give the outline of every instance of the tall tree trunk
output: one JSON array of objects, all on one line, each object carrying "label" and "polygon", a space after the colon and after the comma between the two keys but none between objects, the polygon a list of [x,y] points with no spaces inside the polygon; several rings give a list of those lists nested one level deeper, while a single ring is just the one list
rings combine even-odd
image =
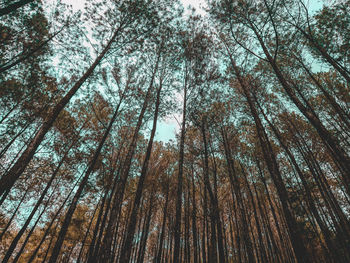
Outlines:
[{"label": "tall tree trunk", "polygon": [[[44,233],[39,243],[36,247],[34,251],[29,259],[28,263],[30,263],[34,261],[37,254],[42,244],[45,242],[46,238],[50,231],[52,226],[59,215],[60,213],[63,209],[66,203],[69,199],[74,190],[77,185],[79,180],[80,180],[81,176],[80,177],[76,183],[75,183],[65,199],[56,212],[51,220]],[[57,228],[58,222],[55,228],[55,229]],[[52,241],[51,239],[50,243],[50,245]],[[55,234],[55,231],[54,232]]]},{"label": "tall tree trunk", "polygon": [[[261,217],[262,217],[263,226],[266,230],[264,231],[268,233],[268,234],[266,238],[266,243],[268,244],[270,253],[270,257],[269,261],[278,262],[282,262],[282,256],[279,247],[277,246],[275,238],[272,231],[270,223],[265,212],[262,207],[261,201],[258,192],[256,188],[256,184],[253,184],[259,212]],[[267,238],[270,237],[270,240]],[[272,243],[272,248],[271,246]]]},{"label": "tall tree trunk", "polygon": [[99,144],[94,153],[93,157],[83,178],[69,208],[67,212],[63,223],[54,247],[50,258],[49,263],[56,263],[62,245],[70,223],[75,210],[82,193],[87,183],[91,173],[92,173],[96,163],[104,144],[117,117],[119,112],[119,108],[124,97],[127,86],[126,87],[115,110],[113,115],[105,132]]},{"label": "tall tree trunk", "polygon": [[194,179],[194,175],[193,166],[192,167],[192,178],[191,176],[192,182],[192,211],[191,215],[192,219],[192,225],[193,243],[193,247],[194,263],[197,263],[198,261],[198,257],[199,253],[198,248],[198,242],[197,225],[196,214],[197,210],[196,203],[196,195]]},{"label": "tall tree trunk", "polygon": [[10,147],[16,140],[20,135],[24,133],[30,125],[32,123],[28,122],[15,136],[11,139],[1,151],[0,154],[0,158],[2,158]]},{"label": "tall tree trunk", "polygon": [[345,177],[346,183],[346,187],[350,193],[350,158],[346,152],[342,148],[339,144],[338,140],[328,131],[322,123],[319,118],[313,110],[303,105],[301,101],[297,97],[292,87],[291,87],[281,71],[275,60],[271,56],[261,36],[253,24],[250,22],[251,27],[254,32],[267,59],[274,71],[277,78],[288,95],[293,102],[314,127],[327,148],[328,148],[333,158],[339,165],[343,169]]},{"label": "tall tree trunk", "polygon": [[216,219],[217,237],[218,242],[219,262],[225,262],[226,257],[225,256],[225,251],[224,244],[225,238],[223,233],[221,215],[220,217],[220,212],[218,198],[218,190],[217,179],[218,181],[217,174],[217,164],[212,145],[210,133],[209,136],[208,143],[211,150],[213,163],[214,193],[214,211]]},{"label": "tall tree trunk", "polygon": [[13,220],[17,214],[18,211],[20,207],[24,201],[27,196],[28,190],[29,192],[29,188],[28,188],[23,195],[20,200],[20,201],[16,207],[11,217],[4,228],[3,229],[3,230],[0,235],[0,241],[1,241],[3,237],[7,231],[7,230],[10,226]]},{"label": "tall tree trunk", "polygon": [[21,0],[16,2],[15,2],[5,7],[0,9],[0,17],[4,15],[6,15],[17,10],[17,9],[22,7],[27,4],[32,2],[35,0]]},{"label": "tall tree trunk", "polygon": [[[326,243],[328,251],[336,262],[341,262],[341,260],[337,254],[338,249],[335,247],[331,237],[332,236],[328,228],[324,223],[319,214],[315,204],[312,196],[311,191],[305,177],[293,155],[283,141],[280,133],[277,128],[271,123],[263,111],[264,110],[260,107],[260,111],[261,111],[265,119],[273,131],[280,144],[287,154],[297,173],[300,179],[305,190],[306,196],[306,200],[310,208],[310,210],[320,228]],[[259,105],[257,101],[258,106]]]},{"label": "tall tree trunk", "polygon": [[145,219],[146,223],[143,229],[142,230],[142,234],[140,242],[140,247],[136,263],[140,263],[144,262],[144,258],[145,254],[147,241],[149,233],[149,229],[151,220],[151,218],[153,211],[153,206],[154,192],[153,194],[154,189],[152,189],[152,193],[150,195],[150,201],[147,216]]},{"label": "tall tree trunk", "polygon": [[234,166],[234,160],[232,160],[232,154],[228,142],[227,134],[223,127],[221,127],[221,134],[223,139],[223,143],[225,154],[228,173],[230,182],[234,190],[234,195],[237,202],[238,212],[237,210],[242,227],[241,231],[248,258],[248,262],[255,262],[253,251],[252,243],[251,239],[249,235],[249,229],[245,214],[245,210],[243,204],[243,200],[241,191],[237,174],[236,175],[236,170]]},{"label": "tall tree trunk", "polygon": [[[41,195],[37,201],[34,207],[20,230],[12,241],[10,246],[7,251],[4,257],[2,262],[5,263],[9,260],[18,243],[22,236],[25,232],[32,219],[40,206],[46,195],[52,183],[56,177],[68,154],[71,149],[77,142],[74,139],[64,154],[56,168],[53,173],[51,177]],[[83,125],[81,129],[80,130],[85,126]]]},{"label": "tall tree trunk", "polygon": [[[17,262],[22,254],[26,245],[40,220],[42,216],[45,212],[53,195],[54,195],[55,191],[59,185],[60,181],[56,184],[56,185],[48,199],[45,203],[41,212],[38,216],[36,220],[28,233],[24,241],[22,242],[21,247],[16,256],[12,262],[13,263],[17,263]],[[5,262],[4,260],[3,263]]]},{"label": "tall tree trunk", "polygon": [[247,177],[247,175],[244,168],[242,164],[240,163],[242,171],[242,174],[245,181],[248,192],[253,210],[254,217],[257,229],[258,239],[259,246],[262,259],[262,262],[268,262],[267,256],[264,244],[263,245],[263,240],[262,231],[259,220],[256,207],[253,196]]},{"label": "tall tree trunk", "polygon": [[106,230],[106,234],[102,242],[102,247],[100,252],[101,256],[100,258],[101,262],[109,262],[110,254],[111,250],[112,240],[111,231],[116,222],[118,212],[119,212],[124,194],[125,188],[129,174],[131,164],[137,144],[137,141],[143,120],[149,101],[153,88],[155,76],[158,70],[159,56],[158,57],[157,62],[154,68],[150,82],[142,108],[140,113],[138,119],[128,151],[120,173],[120,179],[118,183],[115,195],[112,202],[113,206],[111,212],[109,221]]},{"label": "tall tree trunk", "polygon": [[24,171],[27,166],[33,157],[37,149],[43,140],[47,132],[48,132],[59,115],[64,108],[79,89],[90,76],[98,65],[99,65],[103,58],[109,50],[112,44],[118,35],[120,31],[121,27],[119,27],[114,33],[112,37],[109,41],[106,46],[95,60],[94,62],[68,92],[56,105],[44,120],[40,128],[34,137],[25,150],[17,160],[16,162],[8,172],[1,177],[0,182],[0,196],[4,194],[7,190],[11,189],[16,181]]},{"label": "tall tree trunk", "polygon": [[85,233],[84,237],[81,243],[81,248],[78,255],[76,262],[79,263],[81,262],[81,258],[83,255],[83,253],[86,242],[88,236],[94,220],[95,219],[95,215],[98,209],[98,205],[102,200],[103,202],[104,197],[100,197],[100,198],[95,208],[92,217],[91,215],[90,221],[88,227],[88,228]]},{"label": "tall tree trunk", "polygon": [[127,230],[126,235],[126,239],[124,244],[122,248],[121,256],[120,258],[121,262],[129,262],[131,253],[131,249],[132,243],[134,236],[136,224],[136,220],[138,215],[138,211],[143,190],[144,184],[148,171],[149,162],[151,155],[154,138],[157,126],[158,117],[160,102],[160,95],[162,87],[161,84],[157,91],[155,108],[153,121],[153,125],[150,137],[147,148],[146,153],[138,183],[130,219]]},{"label": "tall tree trunk", "polygon": [[209,174],[209,166],[208,151],[206,133],[205,128],[206,122],[204,118],[202,121],[201,119],[201,130],[203,143],[204,153],[204,163],[203,168],[204,176],[204,183],[208,193],[209,193],[210,205],[210,213],[209,211],[210,216],[211,234],[209,250],[209,259],[208,257],[209,262],[217,262],[217,249],[216,228],[216,223],[215,202],[215,198],[214,194],[210,185]]},{"label": "tall tree trunk", "polygon": [[[99,212],[97,218],[96,222],[89,247],[89,248],[86,254],[87,254],[86,258],[87,260],[85,261],[89,262],[90,258],[93,257],[94,252],[96,248],[96,244],[95,244],[98,232],[102,218],[105,206],[105,203],[108,196],[109,189],[107,188],[104,193],[101,203]],[[106,209],[107,211],[107,208]]]},{"label": "tall tree trunk", "polygon": [[284,215],[286,219],[288,229],[295,254],[298,262],[309,262],[307,250],[301,237],[301,233],[295,218],[290,210],[288,202],[288,195],[280,173],[279,168],[270,143],[267,135],[259,117],[256,109],[251,97],[249,89],[246,82],[242,77],[239,69],[233,59],[232,55],[228,53],[230,58],[231,64],[234,70],[235,74],[244,93],[255,122],[258,135],[264,158],[270,174],[273,180],[281,202]]},{"label": "tall tree trunk", "polygon": [[181,226],[182,200],[182,194],[183,174],[184,152],[184,147],[186,127],[186,115],[187,93],[187,74],[185,78],[184,89],[184,95],[183,108],[182,115],[183,113],[181,129],[180,143],[179,156],[178,175],[176,201],[176,210],[174,230],[174,244],[173,263],[179,263],[180,249]]},{"label": "tall tree trunk", "polygon": [[[163,245],[164,237],[166,233],[165,232],[166,223],[168,206],[169,198],[169,183],[167,183],[166,189],[165,206],[164,204],[163,214],[163,218],[162,223],[161,232],[159,240],[158,251],[156,258],[155,263],[161,263],[161,261],[163,253]],[[169,245],[168,243],[167,245]]]},{"label": "tall tree trunk", "polygon": [[[118,177],[120,173],[122,165],[122,162],[120,161],[118,166],[118,168],[116,164],[114,164],[111,173],[112,178],[113,178],[115,171],[116,170],[117,170],[111,190],[107,189],[106,191],[107,199],[106,207],[105,208],[103,203],[103,205],[101,205],[100,211],[101,217],[103,213],[101,224],[99,224],[99,220],[96,224],[94,232],[93,238],[90,245],[87,263],[93,263],[97,261],[97,256],[101,247],[101,242],[106,223],[111,207],[113,196],[117,187],[117,183],[119,182],[119,178]],[[124,145],[125,142],[126,144],[126,139],[123,139],[119,148],[116,159],[116,163],[120,158],[120,155]]]}]

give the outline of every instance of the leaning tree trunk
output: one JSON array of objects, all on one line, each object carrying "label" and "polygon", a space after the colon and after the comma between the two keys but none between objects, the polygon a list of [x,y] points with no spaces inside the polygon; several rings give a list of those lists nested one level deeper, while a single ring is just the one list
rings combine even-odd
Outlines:
[{"label": "leaning tree trunk", "polygon": [[[105,132],[97,148],[94,153],[93,157],[83,178],[69,208],[66,215],[60,231],[54,247],[50,258],[49,263],[56,263],[57,259],[66,234],[74,212],[83,191],[88,181],[90,174],[92,173],[96,163],[104,144],[117,117],[119,112],[119,108],[123,99],[125,92],[122,95],[113,115]],[[126,86],[125,90],[128,88]]]},{"label": "leaning tree trunk", "polygon": [[154,138],[157,126],[158,117],[160,102],[160,95],[162,86],[161,84],[159,88],[158,88],[153,121],[153,125],[150,137],[147,148],[146,153],[138,183],[133,206],[129,223],[127,229],[126,235],[126,239],[121,252],[120,261],[125,263],[129,262],[131,253],[131,248],[136,226],[136,221],[137,217],[143,190],[144,184],[148,171],[149,162],[151,155]]},{"label": "leaning tree trunk", "polygon": [[[71,149],[71,148],[78,142],[73,139],[73,141],[65,152],[59,163],[53,173],[51,177],[41,195],[37,201],[34,207],[23,225],[20,230],[12,241],[10,246],[7,251],[4,257],[2,262],[5,263],[9,260],[22,236],[25,232],[32,219],[42,203],[52,183],[56,177],[68,154]],[[86,125],[83,125],[80,130],[85,126]]]},{"label": "leaning tree trunk", "polygon": [[0,17],[4,15],[10,14],[10,13],[15,11],[19,8],[23,7],[25,5],[30,3],[34,1],[35,0],[20,0],[5,7],[0,9]]},{"label": "leaning tree trunk", "polygon": [[[297,223],[295,218],[290,210],[288,202],[288,194],[281,176],[277,162],[274,155],[273,150],[270,143],[267,135],[259,117],[256,109],[251,97],[250,92],[245,79],[241,75],[240,71],[235,62],[231,54],[228,49],[227,49],[230,60],[236,76],[239,83],[243,91],[248,103],[251,112],[253,116],[255,122],[259,140],[263,154],[267,167],[276,187],[276,189],[282,205],[282,209],[285,217],[293,248],[298,262],[310,262],[308,258],[308,253],[305,246]],[[263,46],[265,52],[265,46]]]},{"label": "leaning tree trunk", "polygon": [[289,84],[276,62],[269,52],[261,36],[253,24],[250,23],[251,27],[255,34],[265,55],[267,59],[274,71],[277,78],[285,91],[290,98],[300,111],[309,121],[316,130],[320,137],[331,154],[335,162],[338,163],[341,168],[344,172],[344,178],[348,192],[350,192],[350,157],[344,150],[341,146],[336,138],[328,131],[319,118],[315,112],[311,109],[303,105],[296,95],[293,89]]},{"label": "leaning tree trunk", "polygon": [[179,159],[177,184],[176,205],[176,211],[174,229],[174,244],[173,263],[179,263],[180,250],[181,220],[182,198],[182,191],[183,175],[184,153],[185,129],[186,131],[186,115],[187,93],[187,77],[185,77],[184,94],[183,111],[183,115],[181,129],[180,144]]},{"label": "leaning tree trunk", "polygon": [[75,94],[84,83],[90,76],[94,72],[95,68],[99,65],[103,58],[109,50],[112,44],[118,35],[121,28],[119,27],[114,33],[112,37],[109,41],[106,46],[95,60],[94,62],[68,92],[56,105],[44,120],[40,128],[32,140],[24,151],[9,171],[1,177],[0,182],[0,196],[4,194],[7,191],[11,189],[16,181],[24,171],[27,166],[33,157],[37,149],[61,112]]},{"label": "leaning tree trunk", "polygon": [[[244,243],[248,257],[248,262],[256,262],[253,254],[253,250],[252,241],[249,235],[249,229],[245,214],[245,210],[243,204],[243,199],[241,189],[239,185],[239,182],[234,165],[234,161],[232,158],[232,154],[228,142],[227,134],[222,126],[221,130],[223,141],[224,150],[225,154],[227,167],[229,178],[230,183],[234,190],[232,192],[232,196],[236,196],[236,200],[238,209],[237,213],[239,218],[242,225],[241,233]],[[238,250],[239,254],[239,258],[241,258],[241,246]],[[238,246],[240,246],[240,236],[238,241],[237,239]]]},{"label": "leaning tree trunk", "polygon": [[137,144],[137,141],[143,120],[149,101],[154,84],[155,77],[158,70],[160,55],[159,53],[156,64],[153,70],[152,76],[150,82],[142,107],[141,111],[139,115],[135,130],[122,168],[120,173],[120,177],[116,191],[112,201],[113,205],[110,216],[110,219],[106,228],[106,233],[103,239],[100,254],[99,260],[104,263],[110,261],[110,257],[112,242],[112,229],[115,225],[117,219],[117,215],[119,211],[121,206],[128,177],[131,166],[131,164]]},{"label": "leaning tree trunk", "polygon": [[162,224],[160,236],[159,241],[158,252],[155,261],[155,263],[161,263],[161,261],[163,253],[163,244],[164,240],[166,223],[167,219],[167,214],[169,199],[169,183],[167,183],[166,189],[165,206],[164,204],[163,215]]}]

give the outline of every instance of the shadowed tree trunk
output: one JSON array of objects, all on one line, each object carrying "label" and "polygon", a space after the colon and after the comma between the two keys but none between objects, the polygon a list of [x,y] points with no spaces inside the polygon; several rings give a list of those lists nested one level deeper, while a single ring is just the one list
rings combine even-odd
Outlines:
[{"label": "shadowed tree trunk", "polygon": [[32,159],[36,151],[43,140],[46,134],[50,129],[57,118],[61,112],[75,94],[84,83],[92,74],[97,66],[99,65],[103,58],[109,50],[112,44],[119,34],[120,28],[118,28],[102,51],[97,57],[94,62],[85,72],[81,77],[61,100],[57,104],[47,116],[44,120],[40,128],[34,137],[25,150],[17,160],[10,170],[0,178],[0,196],[4,194],[7,191],[11,189],[16,181],[24,171],[27,166]]},{"label": "shadowed tree trunk", "polygon": [[238,81],[243,91],[248,103],[250,110],[255,122],[256,128],[258,135],[264,158],[270,174],[273,180],[281,202],[284,215],[285,216],[292,244],[298,262],[309,262],[308,253],[302,240],[300,231],[295,218],[290,210],[288,202],[288,194],[281,176],[278,165],[276,160],[270,143],[267,135],[259,117],[257,111],[253,102],[250,94],[249,87],[245,79],[241,75],[240,71],[235,62],[231,54],[227,48],[228,54],[233,68]]},{"label": "shadowed tree trunk", "polygon": [[12,12],[16,11],[17,9],[23,7],[23,6],[32,2],[34,2],[34,0],[21,0],[16,2],[15,2],[5,7],[0,9],[0,16],[6,15],[11,13]]},{"label": "shadowed tree trunk", "polygon": [[174,229],[174,244],[173,263],[179,263],[180,251],[181,224],[182,196],[183,173],[184,155],[184,146],[185,140],[186,124],[187,88],[187,73],[185,77],[184,90],[184,98],[183,103],[181,131],[180,142],[179,156],[178,175],[177,187],[176,202],[176,211]]},{"label": "shadowed tree trunk", "polygon": [[92,173],[104,144],[117,117],[119,112],[119,108],[123,100],[126,91],[128,87],[126,86],[118,104],[111,119],[107,128],[103,135],[103,136],[98,146],[95,151],[92,159],[85,174],[80,183],[76,193],[69,208],[67,212],[63,223],[56,242],[51,255],[49,262],[52,263],[56,262],[57,259],[66,234],[73,215],[79,200],[84,189],[87,183],[91,173]]},{"label": "shadowed tree trunk", "polygon": [[126,239],[121,251],[121,255],[120,258],[121,262],[129,262],[131,253],[131,248],[136,226],[136,221],[137,217],[143,190],[144,184],[148,171],[149,160],[150,160],[153,143],[154,138],[157,126],[158,117],[160,102],[160,95],[162,87],[160,83],[160,86],[157,91],[156,101],[153,121],[153,125],[150,137],[147,148],[146,153],[138,183],[130,219],[127,230],[126,235]]}]

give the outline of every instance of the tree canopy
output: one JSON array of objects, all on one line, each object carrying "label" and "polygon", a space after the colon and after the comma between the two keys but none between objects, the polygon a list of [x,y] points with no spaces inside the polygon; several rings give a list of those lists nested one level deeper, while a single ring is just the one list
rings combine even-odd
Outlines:
[{"label": "tree canopy", "polygon": [[[350,263],[350,15],[350,1],[324,1],[322,7],[316,10],[312,6],[314,1],[294,0],[207,0],[201,16],[195,9],[185,10],[180,0],[86,0],[83,10],[77,11],[65,3],[39,0],[5,0],[0,7],[0,262],[85,262],[89,263],[136,262],[172,263],[259,262],[304,263],[319,262]],[[165,140],[158,128],[173,119],[177,121],[177,131],[172,140]]]}]

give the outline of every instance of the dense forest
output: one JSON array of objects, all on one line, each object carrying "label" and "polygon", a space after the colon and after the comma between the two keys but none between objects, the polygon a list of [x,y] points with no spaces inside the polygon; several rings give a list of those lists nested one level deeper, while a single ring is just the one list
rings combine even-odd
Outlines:
[{"label": "dense forest", "polygon": [[[186,7],[178,0],[86,0],[84,8],[77,11],[61,1],[19,0],[3,0],[0,4],[0,260],[4,263],[53,262],[109,263],[113,262],[196,263],[235,262],[240,263],[291,262],[350,262],[350,1],[262,0],[207,0],[201,13]],[[173,140],[163,140],[159,127],[174,118],[179,127]]]}]

